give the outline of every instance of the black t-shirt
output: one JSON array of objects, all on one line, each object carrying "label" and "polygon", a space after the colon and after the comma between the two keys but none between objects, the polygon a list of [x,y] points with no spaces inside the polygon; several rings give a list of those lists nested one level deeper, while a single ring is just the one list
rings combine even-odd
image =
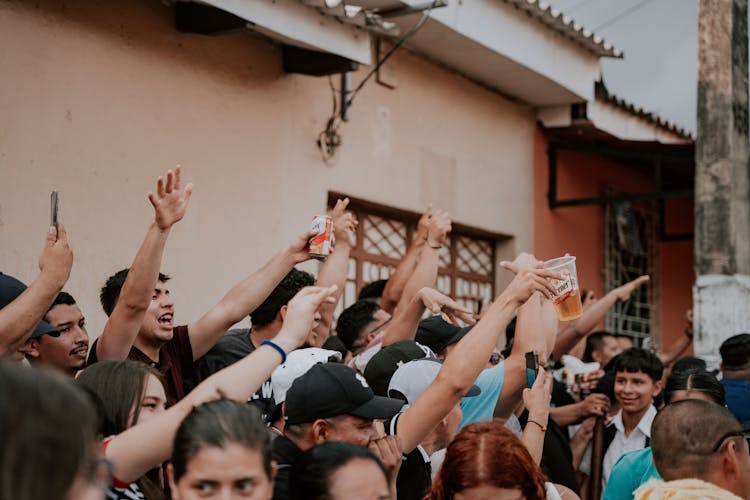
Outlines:
[{"label": "black t-shirt", "polygon": [[[397,495],[399,500],[421,499],[431,490],[431,465],[430,458],[420,444],[413,450],[403,456],[403,461],[397,479]],[[386,435],[397,435],[398,418],[402,414],[398,414],[384,423]]]},{"label": "black t-shirt", "polygon": [[272,443],[272,457],[278,466],[278,472],[274,479],[274,493],[273,500],[291,500],[290,489],[291,468],[298,458],[304,452],[285,436],[282,435],[275,438]]},{"label": "black t-shirt", "polygon": [[[237,362],[254,351],[255,347],[251,341],[249,329],[243,328],[231,330],[225,334],[223,338],[201,358],[197,362],[191,378],[184,381],[185,387],[187,391],[191,390],[208,377],[224,368]],[[248,401],[253,404],[261,411],[265,421],[269,420],[276,407],[270,380],[269,378]]]}]

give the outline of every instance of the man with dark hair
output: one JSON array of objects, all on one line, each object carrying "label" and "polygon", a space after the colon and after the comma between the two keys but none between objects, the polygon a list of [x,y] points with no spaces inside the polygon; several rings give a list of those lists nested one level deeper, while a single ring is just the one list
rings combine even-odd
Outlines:
[{"label": "man with dark hair", "polygon": [[654,481],[645,484],[634,493],[635,500],[671,498],[745,499],[750,497],[750,452],[747,441],[748,431],[744,430],[728,410],[713,402],[694,399],[690,399],[667,405],[653,420],[651,445],[655,467],[666,482]]},{"label": "man with dark hair", "polygon": [[42,334],[31,338],[22,349],[26,358],[32,365],[47,366],[62,372],[71,377],[75,376],[77,372],[85,367],[88,351],[89,339],[85,324],[85,319],[74,298],[66,292],[60,292],[44,317],[44,321],[51,325],[58,333],[57,335]]},{"label": "man with dark hair", "polygon": [[121,272],[107,280],[101,295],[103,306],[112,313],[102,334],[93,344],[89,357],[89,363],[107,359],[128,359],[145,362],[156,368],[165,375],[165,386],[168,403],[173,404],[185,395],[184,378],[191,376],[195,361],[208,352],[232,325],[242,320],[251,311],[259,307],[276,284],[298,263],[308,260],[307,242],[315,233],[307,230],[285,249],[278,253],[263,267],[236,285],[213,307],[197,320],[187,325],[173,326],[175,308],[165,281],[169,277],[158,272],[167,237],[173,225],[183,218],[192,190],[191,184],[180,190],[180,170],[167,172],[166,182],[160,177],[157,182],[157,195],[148,195],[155,211],[155,218],[130,270]]},{"label": "man with dark hair", "polygon": [[367,284],[363,286],[358,295],[358,300],[369,300],[374,302],[379,305],[385,288],[388,282],[388,279],[380,279]]},{"label": "man with dark hair", "polygon": [[[280,331],[288,302],[300,290],[315,283],[314,277],[309,273],[292,268],[264,301],[250,314],[252,329],[243,328],[231,330],[211,349],[197,361],[193,377],[185,381],[186,387],[190,390],[214,373],[244,358],[256,349],[262,341],[273,339]],[[270,419],[276,406],[270,378],[251,398],[266,419]]]},{"label": "man with dark hair", "polygon": [[346,347],[353,355],[357,355],[367,347],[391,316],[380,308],[380,306],[374,301],[360,299],[356,302],[342,311],[337,321],[336,331],[339,338]]},{"label": "man with dark hair", "polygon": [[620,354],[614,361],[614,397],[621,409],[610,422],[605,430],[604,446],[605,450],[602,468],[602,491],[604,491],[613,466],[624,453],[644,448],[649,445],[651,434],[651,425],[657,412],[652,400],[661,392],[662,386],[663,365],[657,356],[650,351],[639,348],[632,348]]},{"label": "man with dark hair", "polygon": [[612,359],[623,351],[614,335],[606,331],[598,331],[589,335],[586,339],[586,345],[583,358],[583,362],[598,362],[603,369],[609,362]]},{"label": "man with dark hair", "polygon": [[727,407],[743,425],[750,426],[750,334],[744,333],[726,339],[720,347],[722,379],[721,381],[726,393]]}]

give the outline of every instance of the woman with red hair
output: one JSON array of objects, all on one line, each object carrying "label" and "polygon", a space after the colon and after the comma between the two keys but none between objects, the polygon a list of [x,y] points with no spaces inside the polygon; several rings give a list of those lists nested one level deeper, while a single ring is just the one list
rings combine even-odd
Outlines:
[{"label": "woman with red hair", "polygon": [[457,435],[448,447],[442,467],[434,481],[431,492],[425,496],[425,500],[485,500],[489,499],[512,500],[561,500],[578,499],[577,495],[567,488],[546,482],[542,471],[535,463],[522,442],[508,429],[496,420],[468,425]]}]

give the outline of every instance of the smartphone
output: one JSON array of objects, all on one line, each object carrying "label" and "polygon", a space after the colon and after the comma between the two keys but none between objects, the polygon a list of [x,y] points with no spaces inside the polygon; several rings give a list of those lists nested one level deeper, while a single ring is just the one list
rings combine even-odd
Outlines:
[{"label": "smartphone", "polygon": [[531,351],[525,353],[526,368],[527,388],[531,388],[535,382],[539,366],[538,353],[537,351]]},{"label": "smartphone", "polygon": [[58,224],[58,216],[59,198],[59,194],[57,190],[53,190],[51,194],[51,225],[57,228]]}]

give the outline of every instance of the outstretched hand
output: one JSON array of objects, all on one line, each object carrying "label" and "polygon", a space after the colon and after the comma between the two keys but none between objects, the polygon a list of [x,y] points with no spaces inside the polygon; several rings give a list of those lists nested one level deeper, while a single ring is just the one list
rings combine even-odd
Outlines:
[{"label": "outstretched hand", "polygon": [[160,230],[164,231],[169,229],[184,217],[193,189],[193,184],[189,182],[181,192],[181,185],[180,187],[181,169],[178,165],[174,171],[168,170],[166,174],[166,181],[161,175],[157,180],[157,185],[156,194],[149,192],[148,198],[155,210],[155,222]]},{"label": "outstretched hand", "polygon": [[632,281],[612,290],[615,295],[619,301],[624,301],[628,300],[631,296],[634,290],[640,286],[650,281],[650,277],[647,275],[643,275]]},{"label": "outstretched hand", "polygon": [[444,244],[448,234],[451,232],[452,226],[450,215],[445,210],[438,209],[433,213],[429,219],[427,242],[430,246],[435,247],[440,246]]},{"label": "outstretched hand", "polygon": [[417,227],[416,240],[419,241],[427,240],[429,230],[430,222],[432,215],[432,204],[430,203],[425,211],[420,218],[418,222]]},{"label": "outstretched hand", "polygon": [[548,298],[553,297],[555,293],[555,289],[549,279],[563,280],[563,276],[548,270],[543,267],[543,262],[537,260],[533,265],[529,257],[534,258],[526,254],[522,254],[513,262],[504,261],[500,263],[502,267],[517,274],[501,295],[520,306],[528,300],[534,293],[538,291]]},{"label": "outstretched hand", "polygon": [[292,350],[302,345],[310,332],[316,317],[316,313],[323,303],[335,303],[334,293],[337,289],[336,284],[329,287],[310,286],[302,289],[288,302],[282,328],[277,337],[279,342],[283,341],[287,350]]},{"label": "outstretched hand", "polygon": [[355,233],[358,222],[353,214],[346,210],[350,202],[349,198],[345,198],[344,200],[338,199],[332,213],[332,217],[334,232],[336,238],[335,245],[341,244],[350,246],[354,246],[356,243]]},{"label": "outstretched hand", "polygon": [[426,287],[419,290],[419,297],[422,301],[424,305],[433,315],[446,314],[453,324],[458,324],[458,318],[468,324],[472,324],[476,323],[472,310],[463,306],[451,298],[432,288]]}]

